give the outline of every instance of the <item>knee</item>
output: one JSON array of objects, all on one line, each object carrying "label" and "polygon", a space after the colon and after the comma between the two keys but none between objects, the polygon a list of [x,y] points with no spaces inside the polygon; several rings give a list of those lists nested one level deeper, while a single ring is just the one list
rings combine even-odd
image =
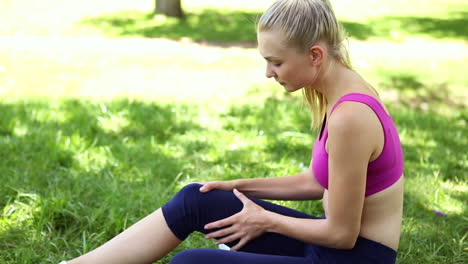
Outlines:
[{"label": "knee", "polygon": [[188,184],[181,189],[179,190],[178,195],[181,195],[189,197],[193,197],[193,196],[201,194],[200,190],[199,190],[202,185],[197,183],[192,183]]},{"label": "knee", "polygon": [[175,205],[182,206],[188,210],[190,209],[188,208],[197,208],[199,205],[201,198],[202,193],[199,190],[202,185],[200,184],[192,183],[185,186],[177,192],[177,193],[173,198],[171,202]]}]

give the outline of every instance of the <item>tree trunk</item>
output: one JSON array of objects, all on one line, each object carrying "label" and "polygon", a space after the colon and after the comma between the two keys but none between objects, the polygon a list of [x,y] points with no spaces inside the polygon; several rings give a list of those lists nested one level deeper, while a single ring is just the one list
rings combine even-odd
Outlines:
[{"label": "tree trunk", "polygon": [[166,15],[166,16],[179,17],[179,18],[184,16],[181,6],[181,0],[155,0],[156,7],[155,8],[155,13],[158,13]]}]

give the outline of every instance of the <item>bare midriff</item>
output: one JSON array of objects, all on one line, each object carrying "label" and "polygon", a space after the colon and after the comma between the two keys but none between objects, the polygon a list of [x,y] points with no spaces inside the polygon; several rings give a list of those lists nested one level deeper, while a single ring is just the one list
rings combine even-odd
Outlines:
[{"label": "bare midriff", "polygon": [[[392,185],[384,190],[369,196],[365,197],[361,221],[360,236],[377,242],[387,246],[397,251],[399,243],[403,210],[403,176]],[[323,198],[323,206],[326,216],[328,209],[328,190],[325,190]]]}]

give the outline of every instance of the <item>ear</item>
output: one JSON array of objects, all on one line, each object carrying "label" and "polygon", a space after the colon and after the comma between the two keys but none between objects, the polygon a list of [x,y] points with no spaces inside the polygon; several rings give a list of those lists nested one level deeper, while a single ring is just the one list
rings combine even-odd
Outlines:
[{"label": "ear", "polygon": [[320,66],[322,63],[324,59],[325,54],[325,50],[322,46],[317,44],[311,47],[310,46],[309,53],[310,63],[314,66]]}]

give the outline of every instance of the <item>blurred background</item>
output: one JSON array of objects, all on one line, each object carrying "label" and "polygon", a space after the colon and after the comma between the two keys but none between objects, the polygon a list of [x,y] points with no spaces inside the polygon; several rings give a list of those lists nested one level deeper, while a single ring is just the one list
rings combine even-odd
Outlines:
[{"label": "blurred background", "polygon": [[[55,263],[91,250],[164,203],[183,185],[192,181],[225,180],[243,177],[271,177],[292,174],[308,167],[315,133],[309,129],[310,115],[299,94],[286,94],[281,87],[265,77],[265,62],[256,49],[255,21],[273,1],[269,0],[156,0],[79,0],[0,0],[0,182],[0,263]],[[349,48],[354,68],[377,89],[397,124],[405,152],[405,212],[398,263],[464,263],[468,258],[466,238],[467,233],[468,109],[468,42],[468,2],[464,0],[353,0],[331,0],[336,13],[349,35]],[[173,254],[186,248],[215,246],[200,236],[194,235],[169,256],[157,263],[167,263]],[[321,215],[320,203],[312,202],[279,202],[315,215]],[[165,10],[166,3],[181,7],[174,10]],[[164,15],[171,11],[180,17]]]},{"label": "blurred background", "polygon": [[[2,0],[0,12],[0,96],[13,97],[19,96],[72,97],[127,97],[159,99],[179,99],[202,100],[213,97],[219,100],[237,99],[254,86],[268,82],[264,76],[264,63],[256,50],[255,20],[273,2],[269,0],[245,1],[186,0],[181,3],[185,17],[181,19],[155,14],[155,1],[147,0],[124,1],[20,0]],[[348,31],[350,38],[349,46],[355,68],[373,82],[389,98],[418,93],[418,104],[425,97],[434,97],[452,103],[466,103],[466,81],[463,64],[467,57],[466,39],[467,4],[461,0],[439,1],[343,1],[337,0],[332,2],[338,16]]]}]

